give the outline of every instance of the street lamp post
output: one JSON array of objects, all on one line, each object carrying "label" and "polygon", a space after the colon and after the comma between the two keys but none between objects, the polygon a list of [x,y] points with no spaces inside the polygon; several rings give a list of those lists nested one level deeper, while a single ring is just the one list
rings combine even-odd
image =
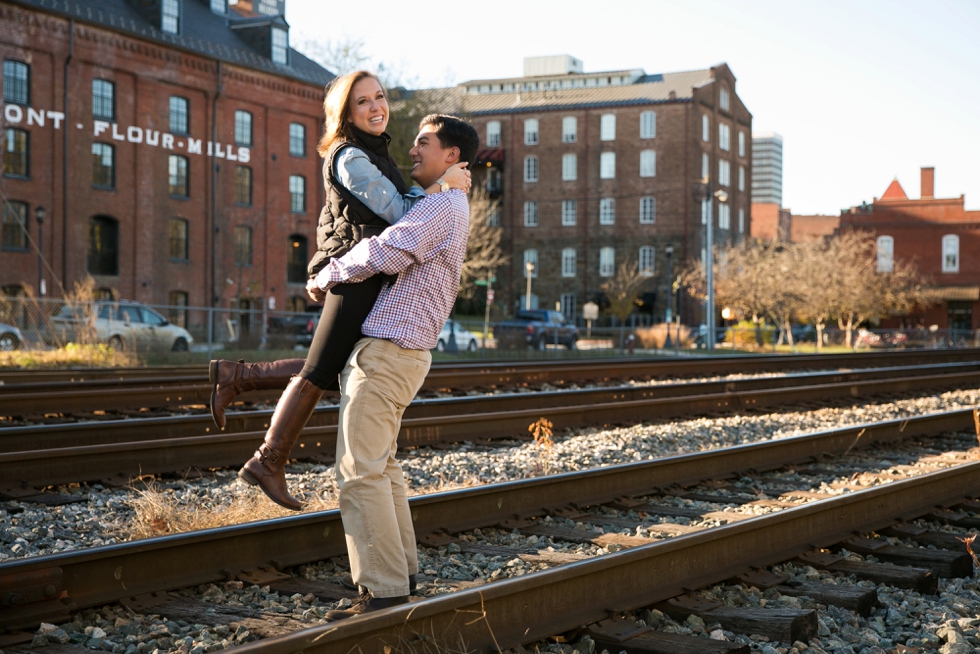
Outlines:
[{"label": "street lamp post", "polygon": [[705,319],[706,325],[706,349],[714,350],[715,336],[714,286],[713,273],[713,221],[712,210],[714,197],[723,203],[727,201],[728,193],[720,189],[712,193],[710,176],[705,176],[700,184],[695,187],[695,199],[707,204],[704,208],[706,218],[705,253],[706,283]]},{"label": "street lamp post", "polygon": [[667,333],[664,345],[665,348],[669,348],[672,346],[670,333],[672,320],[672,299],[673,294],[672,289],[673,282],[672,275],[672,262],[673,246],[668,244],[665,248],[665,252],[667,263],[667,303],[665,315],[665,320],[667,327]]},{"label": "street lamp post", "polygon": [[532,277],[535,266],[533,262],[527,261],[525,265],[527,281],[526,284],[526,289],[525,310],[531,310],[531,299]]},{"label": "street lamp post", "polygon": [[42,298],[46,291],[43,274],[43,225],[46,214],[46,210],[43,206],[39,205],[35,208],[35,218],[38,225],[38,293]]}]

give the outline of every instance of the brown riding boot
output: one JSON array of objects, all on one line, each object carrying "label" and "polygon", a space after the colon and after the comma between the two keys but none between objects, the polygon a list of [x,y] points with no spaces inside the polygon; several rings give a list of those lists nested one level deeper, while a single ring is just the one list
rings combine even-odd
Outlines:
[{"label": "brown riding boot", "polygon": [[252,485],[257,485],[277,504],[291,510],[300,511],[303,504],[289,494],[285,477],[284,469],[290,453],[323,394],[322,390],[304,378],[294,377],[280,398],[263,442],[253,456],[238,473],[239,478]]},{"label": "brown riding boot", "polygon": [[209,380],[214,385],[210,403],[211,413],[215,423],[221,430],[226,427],[225,410],[240,393],[253,390],[285,389],[291,378],[301,372],[305,364],[305,359],[292,359],[248,364],[242,359],[237,362],[225,360],[212,360],[209,365]]}]

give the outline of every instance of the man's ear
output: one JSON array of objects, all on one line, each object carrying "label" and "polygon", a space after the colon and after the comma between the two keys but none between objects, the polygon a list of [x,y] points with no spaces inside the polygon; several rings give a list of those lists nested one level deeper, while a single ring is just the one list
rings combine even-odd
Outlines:
[{"label": "man's ear", "polygon": [[454,145],[448,152],[446,157],[445,162],[452,165],[458,163],[460,159],[460,149]]}]

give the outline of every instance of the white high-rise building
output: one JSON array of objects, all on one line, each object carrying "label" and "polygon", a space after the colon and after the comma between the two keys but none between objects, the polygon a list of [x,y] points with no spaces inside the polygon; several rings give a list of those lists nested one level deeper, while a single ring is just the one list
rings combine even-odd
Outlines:
[{"label": "white high-rise building", "polygon": [[753,133],[752,154],[752,203],[769,203],[782,206],[782,170],[783,144],[782,137],[778,134],[771,131],[761,133]]}]

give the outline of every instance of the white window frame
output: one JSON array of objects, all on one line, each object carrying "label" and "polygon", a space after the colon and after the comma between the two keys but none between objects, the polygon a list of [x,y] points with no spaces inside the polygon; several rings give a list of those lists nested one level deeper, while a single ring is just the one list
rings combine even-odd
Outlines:
[{"label": "white window frame", "polygon": [[739,130],[738,135],[738,156],[745,157],[746,149],[746,137],[745,131]]},{"label": "white window frame", "polygon": [[599,275],[602,277],[612,277],[615,271],[615,248],[607,246],[600,249],[599,266]]},{"label": "white window frame", "polygon": [[746,170],[744,165],[739,165],[738,172],[738,191],[745,191],[746,185]]},{"label": "white window frame", "polygon": [[181,12],[180,0],[163,0],[160,4],[161,18],[161,31],[172,34],[180,34]]},{"label": "white window frame", "polygon": [[719,159],[718,166],[718,183],[723,186],[730,186],[731,168],[730,162],[726,159]]},{"label": "white window frame", "polygon": [[567,321],[573,323],[576,317],[576,311],[577,297],[575,293],[561,293],[561,310]]},{"label": "white window frame", "polygon": [[656,112],[652,111],[643,111],[640,116],[640,139],[656,138]]},{"label": "white window frame", "polygon": [[289,61],[289,38],[287,30],[277,27],[272,27],[271,46],[271,58],[274,63],[282,65],[288,65]]},{"label": "white window frame", "polygon": [[577,200],[574,199],[562,200],[562,226],[572,226],[576,225],[577,219]]},{"label": "white window frame", "polygon": [[524,227],[539,227],[539,209],[537,201],[524,201]]},{"label": "white window frame", "polygon": [[877,238],[876,243],[877,263],[876,267],[878,272],[886,273],[890,273],[894,271],[894,237],[887,235],[882,235]]},{"label": "white window frame", "polygon": [[702,139],[704,143],[710,142],[710,120],[707,114],[702,114]]},{"label": "white window frame", "polygon": [[527,279],[527,263],[529,262],[534,264],[534,268],[531,275],[532,279],[538,277],[540,267],[538,261],[538,253],[537,249],[532,248],[528,249],[525,249],[523,255],[523,277]]},{"label": "white window frame", "polygon": [[600,199],[599,208],[599,225],[615,225],[615,207],[616,203],[615,198],[606,197]]},{"label": "white window frame", "polygon": [[638,271],[641,276],[650,277],[655,274],[655,248],[652,246],[642,246],[639,248],[638,263]]},{"label": "white window frame", "polygon": [[616,173],[616,152],[602,152],[600,155],[600,179],[615,179]]},{"label": "white window frame", "polygon": [[562,118],[562,143],[573,143],[577,141],[577,118],[574,116],[567,116]]},{"label": "white window frame", "polygon": [[730,99],[730,94],[727,88],[721,85],[719,93],[719,106],[722,110],[729,111],[731,106]]},{"label": "white window frame", "polygon": [[614,141],[616,136],[616,115],[611,113],[601,115],[600,124],[600,141]]},{"label": "white window frame", "polygon": [[575,248],[563,248],[561,255],[561,273],[562,277],[568,278],[576,276],[576,271],[577,253]]},{"label": "white window frame", "polygon": [[501,125],[500,121],[488,121],[486,128],[486,142],[488,147],[496,147],[500,146],[501,140]]},{"label": "white window frame", "polygon": [[943,254],[942,263],[942,273],[958,273],[960,268],[960,240],[958,235],[953,234],[943,235],[942,242],[942,250]]},{"label": "white window frame", "polygon": [[731,206],[727,203],[720,203],[718,209],[718,227],[721,229],[730,230],[731,226],[731,221],[730,217],[731,213]]},{"label": "white window frame", "polygon": [[730,133],[731,129],[729,124],[720,122],[719,123],[718,127],[719,131],[719,148],[725,151],[730,151],[731,147],[730,140]]},{"label": "white window frame", "polygon": [[640,177],[646,178],[655,177],[656,175],[656,151],[652,150],[644,150],[640,152]]},{"label": "white window frame", "polygon": [[744,233],[745,223],[745,209],[740,207],[738,211],[738,229],[739,233]]},{"label": "white window frame", "polygon": [[702,153],[702,164],[701,179],[703,180],[710,176],[710,158],[708,153]]},{"label": "white window frame", "polygon": [[533,183],[538,182],[539,178],[538,156],[527,156],[524,161],[524,182],[529,183]]},{"label": "white window frame", "polygon": [[536,145],[539,141],[539,123],[538,119],[526,119],[524,122],[524,145]]},{"label": "white window frame", "polygon": [[562,156],[562,181],[575,181],[577,178],[577,155],[574,153],[567,153]]},{"label": "white window frame", "polygon": [[656,198],[653,196],[645,196],[640,198],[639,203],[639,220],[640,224],[654,224],[656,219]]}]

